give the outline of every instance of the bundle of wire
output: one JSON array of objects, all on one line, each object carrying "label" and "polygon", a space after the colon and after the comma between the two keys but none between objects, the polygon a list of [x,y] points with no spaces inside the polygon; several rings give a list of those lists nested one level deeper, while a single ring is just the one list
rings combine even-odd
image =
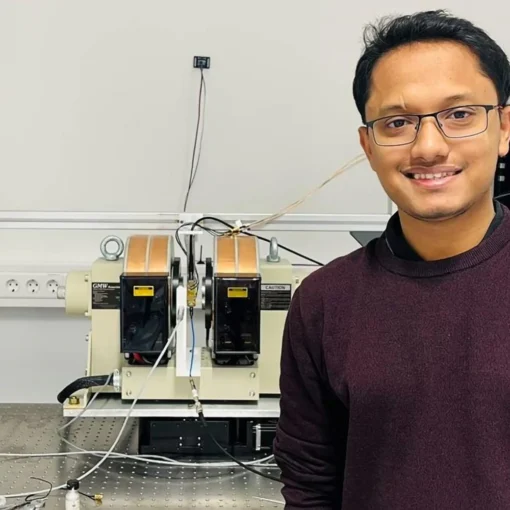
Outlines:
[{"label": "bundle of wire", "polygon": [[[76,451],[72,452],[17,454],[0,453],[0,458],[35,458],[83,455],[100,457],[100,461],[82,475],[77,478],[78,482],[84,480],[100,467],[108,458],[117,459],[123,459],[162,466],[181,467],[230,468],[240,466],[248,469],[252,466],[268,468],[278,468],[275,464],[268,463],[274,459],[272,455],[252,461],[241,462],[236,459],[232,462],[184,462],[157,455],[132,455],[113,452],[123,434],[133,410],[154,371],[158,366],[165,353],[171,344],[182,319],[179,320],[167,342],[146,378],[138,394],[131,405],[115,440],[108,451],[93,451],[84,449],[76,445],[62,436],[62,431],[69,427],[77,420],[82,417],[85,412],[108,385],[113,375],[112,373],[106,383],[99,391],[95,393],[84,409],[75,417],[57,430],[60,439]],[[0,498],[11,499],[44,494],[46,498],[51,492],[67,488],[65,484],[48,489],[17,494],[7,494],[0,497]],[[216,441],[212,436],[217,445],[229,456],[230,456]],[[269,478],[267,474],[255,471],[258,474]],[[205,419],[202,414],[202,423],[207,426]],[[22,508],[22,506],[16,506],[13,508]],[[278,480],[276,477],[270,477],[273,479]]]},{"label": "bundle of wire", "polygon": [[245,232],[257,228],[261,228],[281,217],[285,215],[303,203],[315,193],[319,191],[337,177],[366,159],[365,154],[359,154],[337,170],[319,185],[308,192],[302,197],[279,211],[260,220],[257,220],[251,223],[244,225],[232,227],[231,233]]},{"label": "bundle of wire", "polygon": [[[157,359],[149,372],[136,397],[133,401],[124,420],[120,430],[115,440],[109,450],[103,454],[101,460],[86,472],[75,479],[82,481],[98,469],[110,456],[120,440],[135,406],[142,394],[149,380],[161,361],[172,342],[182,318],[181,316],[178,320],[177,324]],[[19,494],[8,495],[2,495],[7,499],[25,497],[30,495],[47,494],[48,490],[39,491]],[[57,490],[65,488],[68,485],[64,484],[52,488],[49,492],[53,492]],[[19,457],[24,457],[27,455],[13,455]],[[5,457],[5,454],[0,455]]]}]

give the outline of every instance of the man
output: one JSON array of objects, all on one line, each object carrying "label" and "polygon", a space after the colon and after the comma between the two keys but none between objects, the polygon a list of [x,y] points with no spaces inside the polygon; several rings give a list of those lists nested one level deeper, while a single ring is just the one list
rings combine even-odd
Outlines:
[{"label": "man", "polygon": [[285,330],[281,369],[281,413],[274,450],[281,471],[286,509],[399,510],[493,510],[510,509],[510,211],[493,201],[492,187],[498,157],[508,153],[510,133],[510,112],[506,105],[510,91],[510,65],[502,49],[480,29],[469,22],[436,10],[384,21],[367,31],[366,48],[356,68],[353,91],[364,125],[359,131],[361,145],[386,192],[398,208],[383,236],[365,247],[334,261],[310,275],[295,293]]}]

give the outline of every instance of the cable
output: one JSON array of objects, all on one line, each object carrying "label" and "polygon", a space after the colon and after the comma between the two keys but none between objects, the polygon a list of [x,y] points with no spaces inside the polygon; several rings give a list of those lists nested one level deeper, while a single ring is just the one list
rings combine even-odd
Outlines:
[{"label": "cable", "polygon": [[[321,266],[325,265],[323,263],[307,256],[302,254],[279,243],[278,242],[278,247],[293,254],[311,262],[316,265]],[[271,243],[271,240],[257,234],[255,234],[248,232],[244,232],[244,234],[255,237],[268,243]]]},{"label": "cable", "polygon": [[333,173],[333,174],[319,185],[307,193],[301,198],[292,203],[278,212],[271,215],[263,219],[255,221],[245,226],[246,229],[252,229],[255,227],[262,227],[288,213],[300,205],[316,192],[320,190],[337,177],[366,159],[365,154],[359,154]]},{"label": "cable", "polygon": [[57,399],[60,404],[64,403],[66,399],[79,390],[102,385],[107,381],[110,380],[111,375],[103,375],[101,376],[86,376],[78,379],[74,381],[68,385],[58,394]]},{"label": "cable", "polygon": [[[106,387],[110,385],[110,381],[113,377],[113,374],[110,374],[107,379],[105,383],[99,390],[99,391],[94,394],[92,398],[87,404],[80,412],[80,413],[71,420],[57,430],[57,433],[67,428],[78,419],[83,416],[88,407],[90,407],[100,393],[102,393]],[[2,456],[0,453],[0,457]]]},{"label": "cable", "polygon": [[203,109],[202,118],[203,116],[201,134],[198,152],[197,160],[194,173],[191,182],[191,186],[193,186],[197,173],[198,167],[200,162],[202,150],[202,145],[204,132],[205,120],[205,111],[207,95],[207,91],[205,78],[203,73],[203,69],[201,69],[201,87],[203,84],[203,92],[204,96],[203,105]]},{"label": "cable", "polygon": [[192,393],[192,397],[194,401],[194,405],[197,413],[201,421],[204,428],[212,440],[221,451],[230,458],[237,464],[247,470],[253,473],[263,477],[277,482],[282,482],[279,478],[274,477],[271,475],[266,474],[254,469],[246,464],[240,461],[232,455],[224,448],[220,445],[214,436],[210,431],[207,424],[203,411],[203,407],[199,397],[198,391],[195,384],[194,380],[190,377],[190,382]]},{"label": "cable", "polygon": [[[148,374],[138,394],[132,403],[125,418],[119,434],[110,448],[98,463],[84,474],[77,478],[78,482],[86,478],[95,471],[106,461],[117,445],[120,440],[135,406],[142,394],[150,378],[171,344],[175,335],[178,330],[178,326],[182,320],[182,316],[178,321],[173,331],[168,340]],[[7,499],[24,497],[28,495],[34,495],[46,493],[48,491],[39,491],[34,493],[27,493],[12,495],[3,495]],[[61,489],[67,486],[66,484],[51,488],[50,492]]]},{"label": "cable", "polygon": [[[200,223],[207,220],[214,221],[223,225],[229,228],[231,232],[235,230],[234,226],[223,220],[215,217],[209,216],[205,216],[195,221],[192,225],[192,230],[196,227],[204,228]],[[319,266],[323,266],[323,263],[307,256],[279,243],[278,244],[279,248],[280,248],[302,258]],[[244,231],[240,231],[245,234],[250,236],[255,237],[270,244],[271,240],[264,237],[250,232]]]},{"label": "cable", "polygon": [[[195,468],[199,467],[216,468],[224,468],[235,467],[236,463],[228,462],[189,462],[179,461],[166,457],[155,455],[132,455],[113,452],[110,456],[111,458],[129,460],[135,462],[142,462],[146,464],[164,465],[174,467],[186,467]],[[21,454],[0,454],[0,458],[4,457],[11,458],[40,458],[81,456],[86,455],[102,457],[108,452],[104,451],[92,451],[81,448],[63,437],[59,436],[62,441],[78,451],[51,453]],[[265,464],[275,459],[273,455],[269,455],[260,459],[245,462],[249,465],[263,466],[269,468],[278,468],[277,464]]]},{"label": "cable", "polygon": [[[183,211],[186,212],[187,207],[190,194],[193,185],[197,174],[198,166],[200,160],[202,143],[204,131],[205,119],[205,111],[206,89],[205,79],[203,73],[203,69],[201,69],[201,75],[198,104],[198,115],[196,129],[193,152],[187,191],[186,194]],[[195,161],[200,125],[202,117],[203,119],[199,147],[196,166],[195,165]],[[202,106],[202,94],[204,91],[204,100]]]},{"label": "cable", "polygon": [[190,370],[189,374],[190,378],[192,377],[192,373],[194,361],[195,343],[196,345],[195,338],[194,322],[193,317],[193,309],[191,309],[190,312],[190,322],[192,334],[192,348],[191,355]]},{"label": "cable", "polygon": [[[86,450],[74,444],[62,436],[60,432],[69,427],[77,420],[82,417],[85,412],[93,403],[98,396],[106,389],[113,374],[112,373],[106,382],[93,396],[79,414],[62,426],[57,429],[57,434],[62,441],[78,451],[74,452],[42,453],[30,454],[0,453],[0,458],[36,458],[61,457],[83,455],[103,456],[108,452],[102,451],[94,451]],[[178,461],[161,456],[155,455],[131,455],[112,452],[111,457],[152,464],[183,467],[193,467],[226,468],[235,466],[235,464],[228,462],[203,462],[197,463]],[[260,459],[246,462],[249,465],[262,465],[268,468],[277,468],[278,466],[274,464],[264,464],[274,459],[273,454]]]},{"label": "cable", "polygon": [[[182,224],[176,229],[175,236],[176,241],[183,252],[187,257],[187,251],[182,242],[179,233],[182,228],[191,226],[195,223],[191,222],[187,222]],[[229,231],[221,233],[215,230],[205,226],[200,225],[201,229],[214,236],[219,236],[223,235]]]},{"label": "cable", "polygon": [[221,446],[209,429],[205,418],[202,410],[198,410],[198,414],[204,428],[208,434],[211,439],[222,452],[230,458],[237,464],[247,470],[253,473],[273,481],[281,483],[283,482],[280,479],[271,475],[263,473],[240,461],[230,454],[226,449]]},{"label": "cable", "polygon": [[34,498],[35,494],[30,494],[25,497],[25,503],[30,503],[36,501],[44,501],[48,498],[51,493],[53,489],[53,484],[50,482],[46,480],[39,478],[35,477],[31,477],[29,478],[34,479],[40,481],[49,485],[50,487],[47,492],[45,496],[41,497],[35,497]]}]

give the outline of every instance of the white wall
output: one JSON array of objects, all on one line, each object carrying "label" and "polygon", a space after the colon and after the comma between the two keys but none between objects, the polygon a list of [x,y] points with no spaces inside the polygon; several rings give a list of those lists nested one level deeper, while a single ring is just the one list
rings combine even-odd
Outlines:
[{"label": "white wall", "polygon": [[[215,0],[178,1],[174,0],[90,0],[81,2],[65,0],[29,1],[3,0],[0,4],[0,167],[1,171],[0,204],[3,219],[18,211],[181,212],[189,169],[196,116],[199,72],[191,68],[194,54],[211,56],[211,69],[206,71],[207,89],[206,125],[201,163],[188,211],[270,213],[295,200],[361,151],[357,139],[358,116],[350,90],[360,48],[362,26],[379,15],[423,9],[425,2],[414,0],[349,4],[335,0]],[[83,374],[85,361],[84,338],[88,321],[64,316],[61,310],[0,309],[0,334],[3,364],[0,373],[0,401],[55,401],[56,392],[70,380]],[[0,228],[0,265],[88,265],[98,254],[99,242],[109,231],[92,228],[87,230],[23,228]],[[355,214],[388,214],[388,199],[365,162],[346,173],[299,208],[298,213]],[[348,234],[280,232],[280,241],[324,261],[357,248]],[[510,35],[497,2],[467,4],[461,0],[445,2],[426,1],[426,8],[446,7],[482,25],[510,52]]]}]

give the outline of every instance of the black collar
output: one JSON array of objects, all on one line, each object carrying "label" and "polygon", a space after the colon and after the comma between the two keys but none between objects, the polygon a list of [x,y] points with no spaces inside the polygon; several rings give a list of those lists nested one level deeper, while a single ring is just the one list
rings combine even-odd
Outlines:
[{"label": "black collar", "polygon": [[[389,220],[385,233],[386,242],[394,255],[400,258],[413,261],[419,261],[423,260],[415,251],[407,241],[403,233],[398,213],[397,211]],[[501,222],[504,214],[501,204],[497,201],[494,201],[495,212],[495,216],[489,227],[484,239],[491,235]]]}]

